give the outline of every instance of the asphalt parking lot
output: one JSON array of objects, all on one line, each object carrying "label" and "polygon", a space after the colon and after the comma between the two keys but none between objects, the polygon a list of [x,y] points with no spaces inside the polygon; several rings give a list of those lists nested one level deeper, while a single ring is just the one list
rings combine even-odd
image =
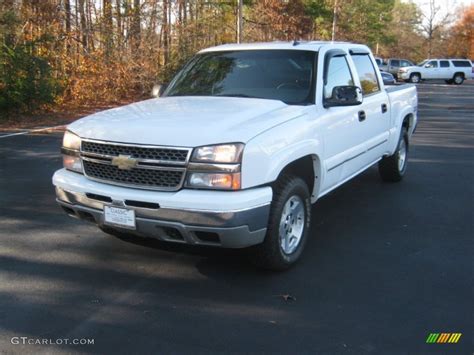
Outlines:
[{"label": "asphalt parking lot", "polygon": [[[461,86],[419,84],[419,125],[413,140],[406,180],[399,184],[382,183],[375,167],[319,201],[313,208],[313,225],[309,242],[302,261],[286,273],[262,272],[250,266],[240,252],[212,249],[197,249],[140,241],[131,243],[103,234],[95,226],[67,217],[56,204],[50,176],[61,166],[59,150],[61,134],[30,134],[0,138],[0,353],[23,353],[201,353],[372,354],[417,354],[440,353],[473,354],[473,279],[474,85],[473,81]],[[28,337],[34,339],[94,339],[94,345],[12,345],[11,337]],[[463,334],[458,344],[425,344],[428,333],[457,332]]]}]

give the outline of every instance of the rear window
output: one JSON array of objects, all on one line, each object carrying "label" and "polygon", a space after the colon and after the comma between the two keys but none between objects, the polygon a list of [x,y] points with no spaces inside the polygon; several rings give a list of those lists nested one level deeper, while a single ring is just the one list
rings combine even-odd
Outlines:
[{"label": "rear window", "polygon": [[467,60],[452,60],[453,65],[456,67],[472,67],[472,64]]}]

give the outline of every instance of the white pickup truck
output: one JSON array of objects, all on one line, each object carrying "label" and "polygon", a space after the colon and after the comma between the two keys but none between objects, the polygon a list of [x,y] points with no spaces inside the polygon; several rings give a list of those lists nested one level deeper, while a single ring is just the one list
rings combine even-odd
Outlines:
[{"label": "white pickup truck", "polygon": [[298,260],[310,235],[311,204],[337,187],[377,163],[383,181],[400,181],[405,174],[409,141],[417,122],[417,89],[410,84],[385,88],[373,56],[367,46],[348,43],[322,42],[274,42],[236,45],[223,45],[201,51],[174,77],[160,97],[97,113],[72,123],[64,136],[62,150],[64,168],[56,172],[53,178],[58,202],[68,215],[94,222],[107,233],[125,232],[170,242],[238,248],[247,247],[261,267],[277,270],[286,269]]}]

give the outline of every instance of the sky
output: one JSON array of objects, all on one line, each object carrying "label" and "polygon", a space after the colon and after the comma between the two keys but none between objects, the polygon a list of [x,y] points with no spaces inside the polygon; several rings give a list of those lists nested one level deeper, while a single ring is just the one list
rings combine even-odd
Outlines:
[{"label": "sky", "polygon": [[[474,0],[435,0],[436,5],[440,7],[443,14],[449,11],[453,12],[452,11],[459,7],[464,6],[466,7],[474,4]],[[429,0],[403,0],[406,2],[414,2],[420,7],[422,11],[429,9]],[[459,17],[460,14],[455,14],[454,18]],[[442,16],[441,12],[439,16]]]}]

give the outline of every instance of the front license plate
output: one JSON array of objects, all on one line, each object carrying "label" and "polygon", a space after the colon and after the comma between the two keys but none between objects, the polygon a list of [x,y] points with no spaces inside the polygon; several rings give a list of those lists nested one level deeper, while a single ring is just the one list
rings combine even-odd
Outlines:
[{"label": "front license plate", "polygon": [[130,229],[136,229],[135,216],[135,211],[127,209],[108,206],[104,206],[104,223],[107,224],[118,226]]}]

